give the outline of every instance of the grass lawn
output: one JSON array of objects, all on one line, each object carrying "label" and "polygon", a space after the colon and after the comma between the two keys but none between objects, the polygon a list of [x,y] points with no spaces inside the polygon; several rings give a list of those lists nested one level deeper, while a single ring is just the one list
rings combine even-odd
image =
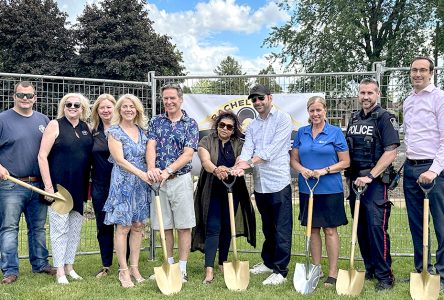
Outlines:
[{"label": "grass lawn", "polygon": [[[293,257],[290,266],[288,281],[280,286],[263,286],[262,282],[268,275],[251,275],[250,284],[247,290],[243,292],[232,292],[226,288],[222,274],[217,271],[215,281],[208,286],[201,283],[204,275],[203,264],[203,254],[195,252],[191,255],[188,266],[189,282],[184,285],[180,293],[171,297],[163,296],[157,288],[155,281],[147,281],[130,290],[121,288],[117,279],[117,263],[114,262],[111,275],[100,280],[93,277],[100,266],[100,255],[88,255],[78,256],[74,267],[80,275],[84,277],[84,281],[74,282],[66,286],[57,285],[54,278],[47,275],[37,274],[32,274],[28,260],[21,260],[20,276],[18,281],[11,285],[2,285],[0,289],[0,299],[106,299],[152,299],[156,298],[181,299],[316,299],[347,299],[337,295],[334,288],[324,288],[321,281],[313,294],[303,296],[297,293],[293,287],[292,278],[296,262],[303,262],[303,257]],[[358,299],[409,299],[409,284],[398,282],[393,290],[377,293],[374,289],[375,281],[366,281],[363,291]],[[393,263],[397,279],[408,278],[413,263],[411,258],[401,258],[395,257]],[[142,275],[148,277],[153,271],[153,266],[161,266],[161,261],[147,261],[147,253],[143,253],[139,264]],[[260,255],[241,253],[240,260],[249,260],[251,266],[261,260]],[[348,261],[340,260],[340,268],[348,269]],[[357,262],[357,267],[363,270],[362,262]],[[157,258],[162,255],[159,250]],[[324,273],[327,267],[323,265]]]}]

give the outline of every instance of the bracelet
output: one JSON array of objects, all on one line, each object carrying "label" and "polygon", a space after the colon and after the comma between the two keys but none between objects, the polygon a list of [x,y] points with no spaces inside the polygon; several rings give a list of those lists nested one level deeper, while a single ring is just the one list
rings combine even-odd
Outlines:
[{"label": "bracelet", "polygon": [[330,166],[326,167],[325,169],[328,175],[329,173],[330,175],[331,169],[330,171]]},{"label": "bracelet", "polygon": [[48,187],[43,188],[46,190],[53,188],[53,185],[52,185]]},{"label": "bracelet", "polygon": [[215,172],[218,167],[216,166],[213,171],[212,174],[215,174]]}]

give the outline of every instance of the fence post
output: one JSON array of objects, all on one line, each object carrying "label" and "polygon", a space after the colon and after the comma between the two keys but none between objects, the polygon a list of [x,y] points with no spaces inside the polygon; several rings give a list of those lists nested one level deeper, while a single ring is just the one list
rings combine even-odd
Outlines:
[{"label": "fence post", "polygon": [[[384,73],[383,69],[385,65],[385,62],[374,62],[372,65],[373,71],[375,71],[375,77],[381,88],[382,84],[381,79],[382,77],[383,71]],[[381,97],[379,97],[378,100],[377,99],[379,105],[381,105]]]},{"label": "fence post", "polygon": [[151,96],[152,106],[151,117],[156,115],[156,105],[157,99],[156,95],[157,87],[157,83],[155,77],[155,71],[150,71],[149,74],[149,80],[151,88]]}]

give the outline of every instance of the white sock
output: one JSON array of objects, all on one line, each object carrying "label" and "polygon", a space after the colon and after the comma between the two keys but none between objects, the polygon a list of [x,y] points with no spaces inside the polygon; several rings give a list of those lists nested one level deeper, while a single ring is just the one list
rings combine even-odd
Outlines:
[{"label": "white sock", "polygon": [[174,257],[168,257],[168,262],[170,265],[174,264]]},{"label": "white sock", "polygon": [[181,271],[186,273],[186,271],[187,261],[179,260],[179,266]]}]

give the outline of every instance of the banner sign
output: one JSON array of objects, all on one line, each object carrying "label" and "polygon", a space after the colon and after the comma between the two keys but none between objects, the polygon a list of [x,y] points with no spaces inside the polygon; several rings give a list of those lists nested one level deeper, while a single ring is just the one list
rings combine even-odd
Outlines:
[{"label": "banner sign", "polygon": [[[219,110],[231,110],[238,116],[243,132],[254,118],[258,115],[251,102],[245,95],[224,95],[202,94],[183,94],[183,104],[182,108],[186,111],[189,116],[197,121],[199,128],[200,138],[207,135],[211,131],[213,118],[218,114]],[[292,139],[299,128],[308,124],[308,113],[306,108],[306,104],[309,98],[313,96],[320,96],[324,97],[324,93],[300,93],[296,94],[272,94],[272,104],[278,109],[287,112],[291,117],[293,128]],[[193,158],[193,169],[192,174],[196,176],[199,175],[201,164],[196,152]]]}]

